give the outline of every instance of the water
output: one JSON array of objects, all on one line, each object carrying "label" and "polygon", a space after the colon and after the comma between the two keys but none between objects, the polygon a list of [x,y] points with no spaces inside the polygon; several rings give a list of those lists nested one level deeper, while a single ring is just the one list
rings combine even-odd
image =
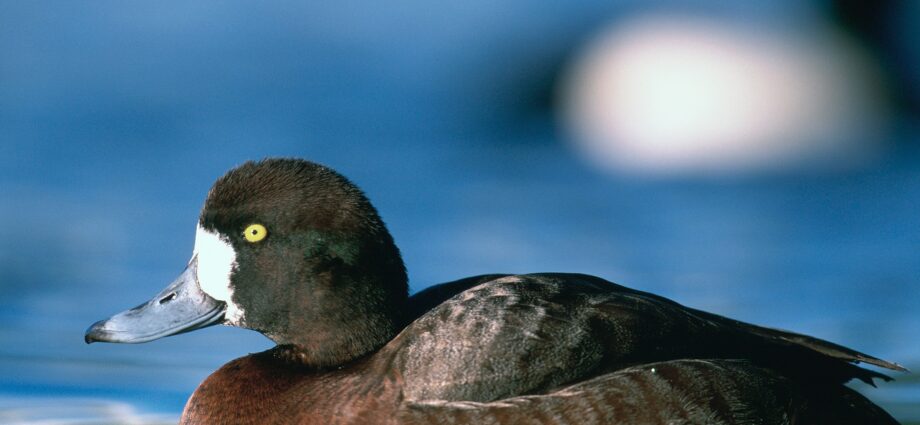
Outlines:
[{"label": "water", "polygon": [[[404,254],[413,289],[470,275],[495,272],[573,271],[598,275],[628,286],[665,295],[687,305],[764,325],[789,329],[825,338],[920,370],[920,281],[920,159],[916,147],[920,132],[910,128],[892,136],[890,155],[865,169],[829,174],[803,172],[768,176],[650,179],[605,174],[587,167],[560,136],[542,102],[563,52],[576,34],[607,6],[586,2],[579,7],[547,6],[521,15],[488,1],[453,10],[432,10],[410,3],[371,9],[286,5],[276,10],[241,4],[210,8],[177,2],[162,6],[114,3],[36,5],[31,2],[0,2],[0,272],[0,423],[174,423],[187,397],[204,377],[230,359],[271,347],[268,340],[253,332],[218,326],[141,345],[83,344],[83,332],[90,323],[145,301],[178,275],[190,255],[197,212],[212,181],[237,162],[273,155],[302,156],[333,166],[361,186],[379,209]],[[914,374],[896,374],[897,381],[874,388],[856,387],[905,422],[920,423],[920,383]]]}]

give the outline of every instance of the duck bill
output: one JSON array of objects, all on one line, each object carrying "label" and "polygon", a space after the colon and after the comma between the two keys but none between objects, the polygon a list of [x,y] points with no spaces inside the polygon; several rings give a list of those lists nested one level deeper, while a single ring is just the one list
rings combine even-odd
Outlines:
[{"label": "duck bill", "polygon": [[197,276],[197,255],[178,278],[148,302],[95,323],[85,332],[85,342],[141,343],[206,327],[223,322],[226,308],[225,303],[214,299],[200,289]]}]

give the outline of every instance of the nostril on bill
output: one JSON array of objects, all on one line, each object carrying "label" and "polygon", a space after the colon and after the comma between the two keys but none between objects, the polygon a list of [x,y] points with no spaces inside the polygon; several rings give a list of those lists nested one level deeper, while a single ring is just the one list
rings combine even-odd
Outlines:
[{"label": "nostril on bill", "polygon": [[159,304],[164,304],[171,301],[177,297],[177,292],[173,292],[159,300]]}]

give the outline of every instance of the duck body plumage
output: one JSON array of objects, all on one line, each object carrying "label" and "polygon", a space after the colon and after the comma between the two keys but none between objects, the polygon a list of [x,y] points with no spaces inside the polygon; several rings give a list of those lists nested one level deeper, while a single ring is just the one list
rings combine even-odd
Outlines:
[{"label": "duck body plumage", "polygon": [[633,424],[788,424],[886,425],[898,422],[868,400],[843,385],[850,380],[891,379],[855,364],[864,363],[893,370],[905,370],[898,365],[813,337],[752,325],[683,306],[665,298],[628,288],[589,275],[556,273],[477,276],[430,287],[409,297],[407,275],[397,246],[371,203],[355,185],[328,167],[299,159],[268,159],[242,164],[216,181],[198,218],[193,256],[182,274],[150,301],[91,325],[85,335],[86,342],[140,343],[217,324],[256,330],[277,343],[277,347],[230,362],[208,377],[190,397],[180,421],[185,424]]},{"label": "duck body plumage", "polygon": [[485,275],[435,286],[410,298],[409,319],[415,319],[392,340],[372,354],[336,368],[314,369],[294,362],[284,346],[237,359],[214,373],[196,390],[183,413],[182,424],[235,423],[422,424],[449,423],[504,424],[528,423],[541,424],[897,424],[887,413],[841,383],[853,379],[888,378],[851,364],[859,361],[901,371],[901,367],[816,338],[755,326],[681,306],[667,299],[614,284],[596,277],[577,274],[546,273],[525,275]]}]

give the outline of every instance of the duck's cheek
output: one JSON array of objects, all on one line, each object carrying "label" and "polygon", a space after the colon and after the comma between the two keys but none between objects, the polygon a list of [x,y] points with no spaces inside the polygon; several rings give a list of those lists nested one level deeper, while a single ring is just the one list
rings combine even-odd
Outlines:
[{"label": "duck's cheek", "polygon": [[197,258],[198,264],[198,274],[197,279],[200,289],[205,293],[215,299],[225,302],[227,306],[224,323],[230,325],[241,326],[244,312],[233,300],[233,288],[231,284],[231,277],[237,266],[236,253],[230,242],[220,234],[205,229],[199,224],[197,229],[194,250],[192,258]]}]

